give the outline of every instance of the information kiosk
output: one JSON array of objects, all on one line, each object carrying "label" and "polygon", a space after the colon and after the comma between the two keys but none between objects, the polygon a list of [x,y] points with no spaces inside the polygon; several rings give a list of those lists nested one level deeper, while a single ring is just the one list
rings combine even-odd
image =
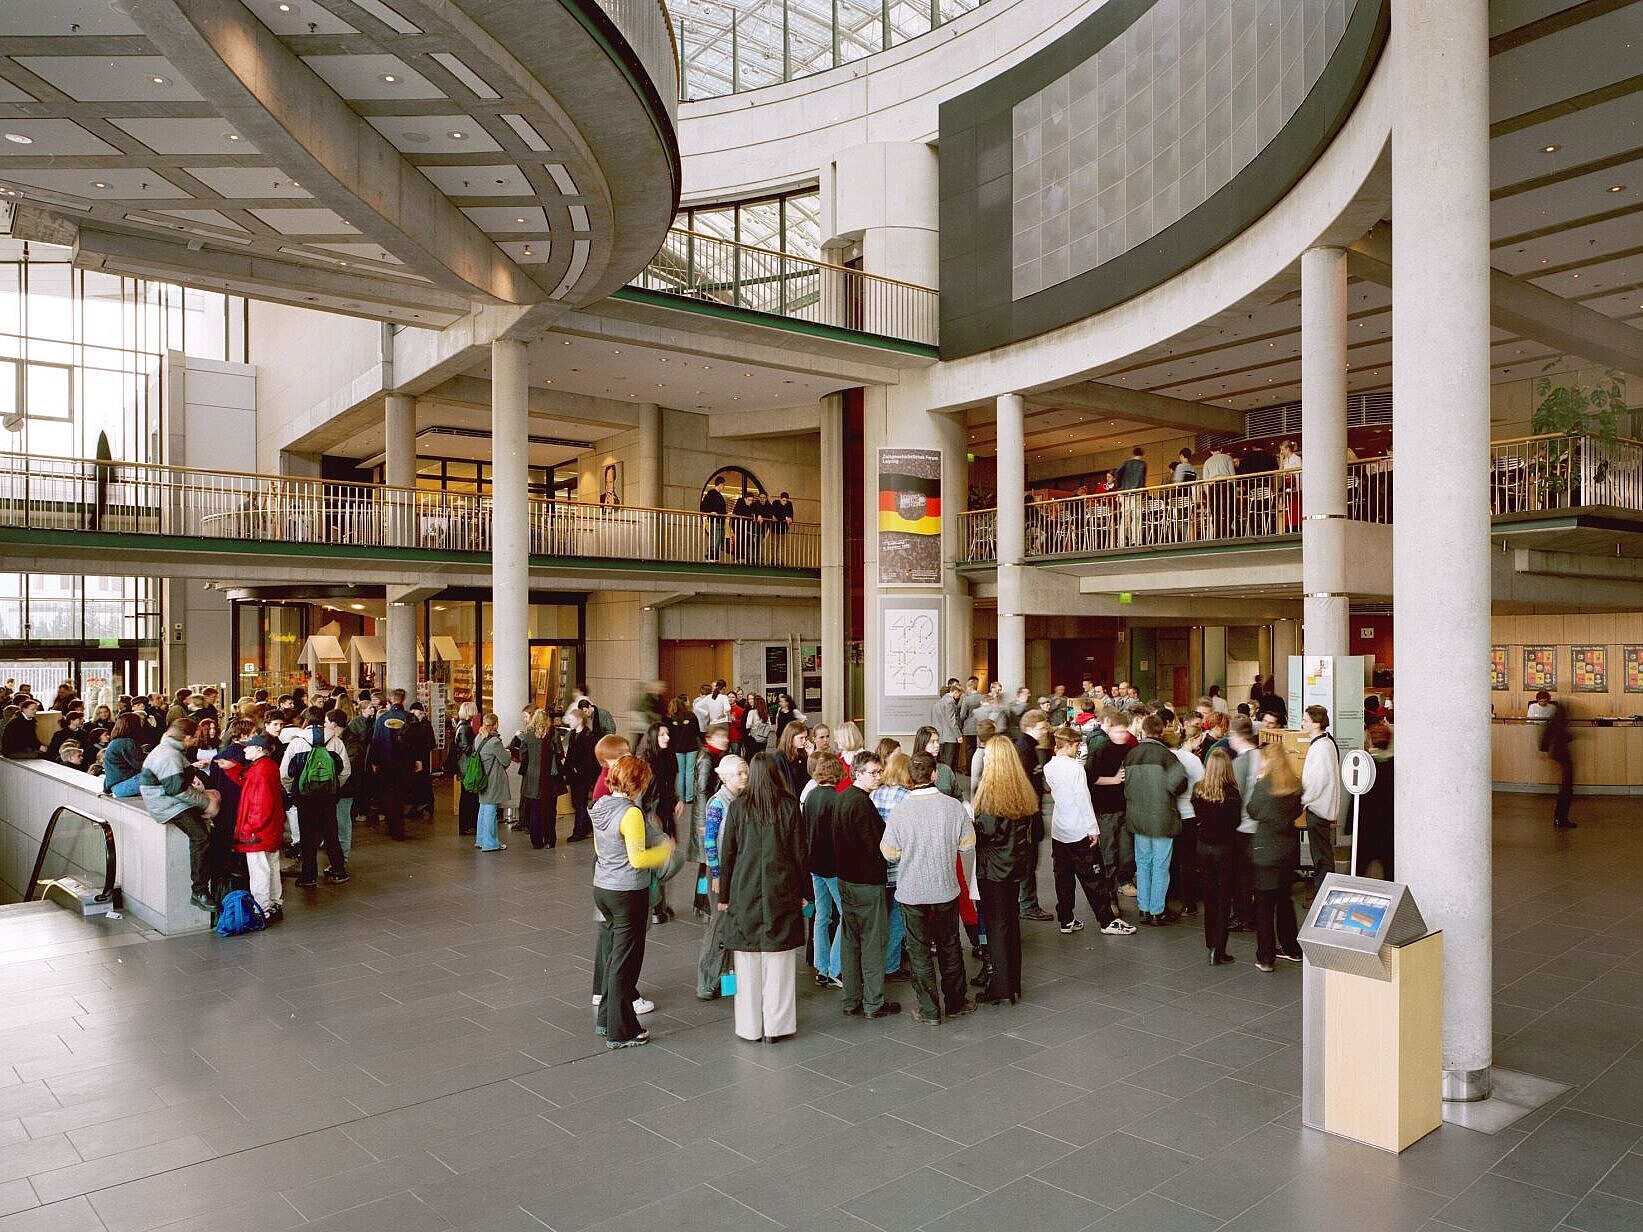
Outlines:
[{"label": "information kiosk", "polygon": [[1442,936],[1429,930],[1406,885],[1330,873],[1324,880],[1298,937],[1306,959],[1303,983],[1303,1121],[1306,1126],[1398,1153],[1442,1124]]}]

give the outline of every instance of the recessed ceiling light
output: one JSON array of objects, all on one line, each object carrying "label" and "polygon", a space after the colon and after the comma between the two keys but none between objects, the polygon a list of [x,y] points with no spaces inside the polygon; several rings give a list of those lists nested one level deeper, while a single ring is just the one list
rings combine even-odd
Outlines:
[{"label": "recessed ceiling light", "polygon": [[165,86],[170,84],[169,78],[159,75],[152,75],[150,78],[151,83],[157,86]]},{"label": "recessed ceiling light", "polygon": [[1626,186],[1618,184],[1609,187],[1606,191],[1610,193],[1618,193],[1624,191]]},{"label": "recessed ceiling light", "polygon": [[275,5],[278,11],[282,13],[289,13],[293,11],[294,6],[290,3],[282,2]]},{"label": "recessed ceiling light", "polygon": [[391,73],[385,73],[381,75],[380,80],[388,84],[395,84],[398,80],[396,75]]},{"label": "recessed ceiling light", "polygon": [[514,222],[523,224],[526,221],[524,217],[520,216],[519,217],[515,217]]},{"label": "recessed ceiling light", "polygon": [[351,608],[356,611],[361,611],[365,610],[364,604],[356,603],[351,604]]},{"label": "recessed ceiling light", "polygon": [[232,142],[237,142],[242,139],[239,134],[232,132],[228,132],[223,134],[226,139]]},{"label": "recessed ceiling light", "polygon": [[105,190],[109,188],[109,183],[102,181],[95,181],[91,183],[94,189]]},{"label": "recessed ceiling light", "polygon": [[6,140],[13,143],[23,145],[33,144],[33,138],[20,133],[9,132],[4,134]]},{"label": "recessed ceiling light", "polygon": [[613,349],[613,354],[620,356],[623,352],[619,349]]},{"label": "recessed ceiling light", "polygon": [[523,255],[528,256],[533,255],[531,246],[527,243],[523,249]]},{"label": "recessed ceiling light", "polygon": [[1550,153],[1557,152],[1561,147],[1556,144],[1549,144],[1542,147],[1542,153]]},{"label": "recessed ceiling light", "polygon": [[466,139],[467,134],[460,130],[450,130],[447,135],[450,139],[457,140],[461,140]]},{"label": "recessed ceiling light", "polygon": [[572,341],[568,339],[563,341],[563,345],[568,346],[572,346]]}]

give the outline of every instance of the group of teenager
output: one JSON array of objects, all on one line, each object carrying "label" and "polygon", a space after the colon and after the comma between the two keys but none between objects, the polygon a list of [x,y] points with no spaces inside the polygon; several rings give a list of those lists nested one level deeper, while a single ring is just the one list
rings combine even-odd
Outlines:
[{"label": "group of teenager", "polygon": [[[857,726],[788,723],[774,749],[737,748],[724,721],[698,728],[690,800],[656,782],[678,764],[658,758],[630,752],[626,741],[599,744],[600,797],[592,809],[595,901],[600,913],[594,989],[599,1031],[610,1048],[638,1046],[650,1038],[638,1020],[650,1003],[637,992],[648,925],[666,920],[665,884],[678,869],[696,864],[702,935],[696,981],[699,999],[735,996],[735,1032],[744,1039],[780,1042],[795,1033],[799,960],[807,953],[817,988],[838,990],[842,1014],[877,1019],[903,1012],[886,984],[908,979],[915,1022],[932,1027],[986,1005],[1013,1005],[1022,995],[1021,922],[1054,920],[1067,936],[1085,929],[1075,910],[1080,891],[1105,937],[1134,936],[1124,900],[1132,899],[1139,926],[1162,928],[1199,915],[1208,962],[1232,963],[1231,935],[1253,931],[1258,971],[1301,960],[1293,889],[1307,839],[1314,885],[1332,868],[1341,803],[1339,759],[1324,708],[1310,707],[1301,723],[1312,739],[1299,774],[1279,740],[1261,741],[1246,703],[1233,710],[1206,696],[1190,716],[1142,703],[1126,684],[1106,693],[1097,711],[1090,692],[1055,709],[1036,707],[977,719],[973,746],[964,733],[965,690],[954,680],[935,707],[955,721],[922,727],[906,750],[893,738],[866,749]],[[1057,910],[1044,912],[1037,899],[1040,852],[1049,836]],[[1386,809],[1383,875],[1391,875],[1389,790]],[[963,955],[966,939],[980,970],[970,978]],[[950,763],[968,751],[967,777]]]}]

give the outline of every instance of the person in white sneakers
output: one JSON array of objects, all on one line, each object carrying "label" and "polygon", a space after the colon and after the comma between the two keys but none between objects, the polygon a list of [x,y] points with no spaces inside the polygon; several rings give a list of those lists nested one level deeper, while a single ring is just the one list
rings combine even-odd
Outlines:
[{"label": "person in white sneakers", "polygon": [[1051,827],[1053,871],[1057,898],[1056,913],[1062,934],[1073,934],[1085,927],[1073,914],[1076,899],[1075,882],[1083,888],[1085,897],[1106,935],[1131,935],[1137,930],[1112,912],[1109,887],[1102,871],[1101,832],[1092,803],[1085,769],[1079,759],[1084,737],[1073,728],[1063,727],[1054,732],[1054,754],[1044,767],[1043,774],[1053,800]]}]

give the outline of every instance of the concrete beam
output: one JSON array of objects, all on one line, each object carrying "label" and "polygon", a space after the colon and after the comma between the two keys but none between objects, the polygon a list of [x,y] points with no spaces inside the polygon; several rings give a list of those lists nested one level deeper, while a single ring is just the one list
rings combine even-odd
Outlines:
[{"label": "concrete beam", "polygon": [[778,417],[766,411],[739,411],[713,412],[708,415],[710,437],[716,439],[761,438],[810,434],[817,434],[821,428],[821,403],[785,408]]},{"label": "concrete beam", "polygon": [[1061,389],[1028,395],[1029,404],[1043,406],[1066,406],[1093,409],[1121,418],[1152,423],[1193,432],[1243,432],[1246,426],[1244,413],[1143,391],[1120,388],[1094,380]]},{"label": "concrete beam", "polygon": [[[1497,269],[1490,270],[1491,322],[1496,326],[1595,363],[1643,375],[1643,332],[1590,308],[1571,301]],[[1389,287],[1392,283],[1392,225],[1383,222],[1349,247],[1349,269],[1354,276]]]},{"label": "concrete beam", "polygon": [[161,53],[242,132],[289,176],[298,177],[312,195],[423,275],[450,290],[475,292],[507,304],[529,304],[548,298],[538,279],[553,287],[570,263],[568,250],[531,274],[517,265],[460,210],[238,0],[127,0],[126,9]]},{"label": "concrete beam", "polygon": [[1643,582],[1643,560],[1635,557],[1614,557],[1518,549],[1513,552],[1513,568],[1518,574],[1595,580]]}]

